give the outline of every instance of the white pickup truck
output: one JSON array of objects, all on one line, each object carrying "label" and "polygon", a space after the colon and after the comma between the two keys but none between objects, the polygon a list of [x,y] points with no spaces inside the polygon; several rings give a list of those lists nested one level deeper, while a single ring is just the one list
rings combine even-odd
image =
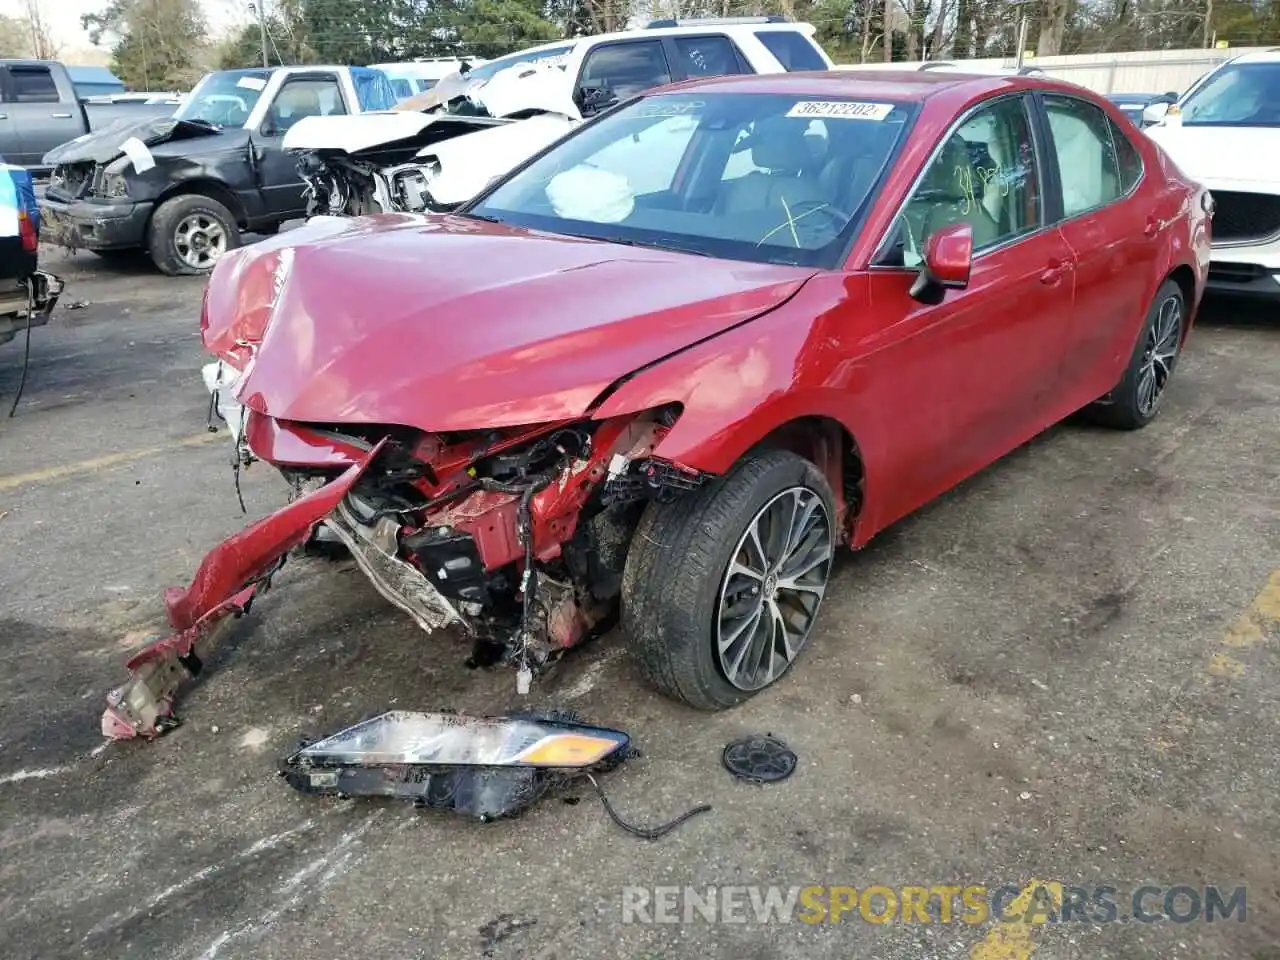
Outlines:
[{"label": "white pickup truck", "polygon": [[1145,133],[1164,148],[1179,168],[1208,187],[1215,203],[1208,288],[1212,290],[1267,298],[1280,304],[1280,48],[1241,55],[1223,63],[1200,79],[1173,105],[1157,103],[1144,110]]},{"label": "white pickup truck", "polygon": [[472,198],[492,180],[524,162],[588,118],[619,101],[664,84],[705,76],[830,70],[834,64],[814,39],[814,26],[771,16],[654,21],[635,29],[543,44],[457,73],[393,111],[367,113],[358,117],[310,117],[301,121],[284,137],[283,148],[298,157],[300,173],[308,186],[308,215],[357,215],[376,212],[420,212],[449,210]]}]

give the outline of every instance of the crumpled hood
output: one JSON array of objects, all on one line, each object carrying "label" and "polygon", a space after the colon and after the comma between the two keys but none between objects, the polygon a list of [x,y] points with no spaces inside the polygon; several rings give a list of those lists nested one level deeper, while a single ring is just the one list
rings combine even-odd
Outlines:
[{"label": "crumpled hood", "polygon": [[81,136],[59,146],[45,155],[42,162],[47,166],[90,161],[107,164],[123,153],[122,145],[133,137],[148,146],[196,137],[215,136],[220,133],[219,128],[207,124],[165,117],[137,118],[126,117],[97,130]]},{"label": "crumpled hood", "polygon": [[394,423],[434,432],[520,425],[583,416],[602,391],[621,376],[765,312],[786,301],[815,271],[809,268],[735,262],[538,233],[461,217],[388,214],[361,218],[315,218],[306,225],[222,257],[209,281],[201,334],[209,352],[231,359],[238,343],[250,343],[252,356],[234,392],[246,407],[279,419],[317,423]]},{"label": "crumpled hood", "polygon": [[1280,194],[1280,174],[1276,170],[1276,151],[1280,138],[1280,132],[1273,128],[1248,127],[1199,126],[1170,123],[1166,125],[1147,127],[1144,132],[1165,151],[1182,172],[1210,188],[1231,189]]}]

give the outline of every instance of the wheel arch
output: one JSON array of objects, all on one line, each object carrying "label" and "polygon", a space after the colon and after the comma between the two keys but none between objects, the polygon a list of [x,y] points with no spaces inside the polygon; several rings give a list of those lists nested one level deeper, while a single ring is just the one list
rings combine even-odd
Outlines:
[{"label": "wheel arch", "polygon": [[[1187,313],[1192,315],[1197,309],[1196,291],[1197,287],[1195,271],[1187,264],[1183,263],[1176,266],[1167,274],[1165,280],[1171,280],[1177,284],[1183,295]],[[1185,342],[1190,330],[1190,323],[1184,323],[1180,338]]]}]

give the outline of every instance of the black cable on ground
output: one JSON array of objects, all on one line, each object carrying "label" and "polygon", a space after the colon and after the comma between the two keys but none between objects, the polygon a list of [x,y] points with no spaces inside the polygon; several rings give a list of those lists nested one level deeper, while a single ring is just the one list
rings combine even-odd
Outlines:
[{"label": "black cable on ground", "polygon": [[26,329],[24,353],[19,385],[8,416],[12,418],[15,414],[24,390],[28,371],[31,340],[31,331],[34,324],[34,278],[27,278],[27,325]]},{"label": "black cable on ground", "polygon": [[611,805],[602,788],[593,775],[588,773],[585,778],[592,784],[599,796],[607,813],[616,824],[632,835],[648,840],[656,840],[669,833],[688,820],[697,815],[712,810],[711,804],[700,804],[668,823],[652,828],[637,827],[624,821]]}]

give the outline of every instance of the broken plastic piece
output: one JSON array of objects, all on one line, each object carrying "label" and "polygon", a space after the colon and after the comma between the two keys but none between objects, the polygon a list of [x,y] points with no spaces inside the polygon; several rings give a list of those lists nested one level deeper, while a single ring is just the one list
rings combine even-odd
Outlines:
[{"label": "broken plastic piece", "polygon": [[793,773],[797,764],[797,755],[780,740],[770,735],[753,735],[731,743],[725,747],[722,757],[723,764],[735,777],[755,783],[777,782],[785,779]]}]

